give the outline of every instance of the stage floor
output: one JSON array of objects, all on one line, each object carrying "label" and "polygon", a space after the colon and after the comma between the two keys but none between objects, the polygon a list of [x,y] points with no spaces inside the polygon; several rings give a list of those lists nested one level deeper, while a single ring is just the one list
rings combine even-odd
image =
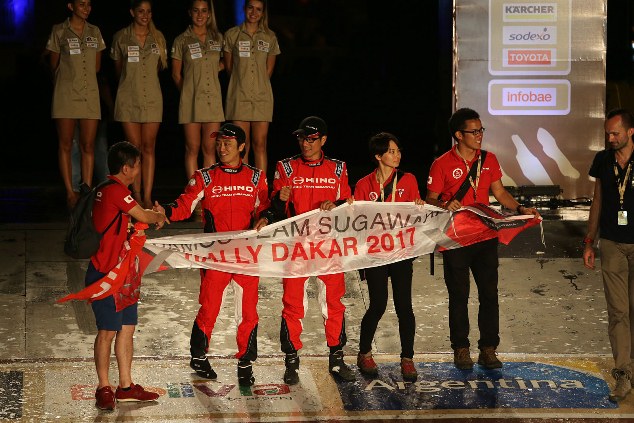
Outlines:
[{"label": "stage floor", "polygon": [[[197,270],[172,270],[144,276],[135,343],[134,380],[161,395],[158,402],[149,404],[119,404],[114,412],[101,412],[94,407],[95,374],[92,359],[92,346],[96,332],[92,311],[84,301],[55,304],[55,300],[82,287],[87,261],[69,259],[61,249],[66,225],[63,211],[31,207],[23,214],[13,211],[0,227],[0,420],[22,422],[97,422],[120,421],[161,422],[240,421],[433,420],[452,421],[491,420],[587,422],[634,418],[634,393],[617,406],[606,399],[613,381],[609,374],[612,362],[607,331],[607,316],[600,271],[589,271],[582,266],[580,241],[585,233],[587,207],[546,211],[542,229],[534,227],[519,235],[509,246],[500,246],[500,299],[501,343],[498,350],[505,365],[498,371],[487,371],[476,365],[472,372],[457,371],[453,366],[448,336],[446,289],[442,278],[442,255],[418,257],[414,265],[414,309],[416,316],[415,360],[420,374],[416,383],[403,382],[397,362],[400,349],[396,316],[391,302],[378,328],[373,348],[380,370],[378,379],[366,379],[359,374],[355,382],[336,381],[328,372],[327,350],[314,282],[309,283],[309,303],[304,325],[300,385],[288,386],[283,383],[283,356],[279,348],[281,280],[263,277],[260,286],[258,342],[260,357],[254,366],[256,384],[250,388],[238,388],[236,374],[233,292],[228,292],[211,341],[210,360],[220,376],[216,382],[200,380],[188,367],[189,335],[198,307],[199,276]],[[359,325],[368,303],[367,288],[354,271],[346,274],[347,293],[345,297],[348,343],[345,350],[347,362],[354,367],[359,339]],[[175,223],[161,232],[148,231],[149,237],[199,231],[200,222]],[[472,345],[477,343],[477,300],[471,299]],[[43,205],[46,199],[36,195],[32,202]],[[114,362],[111,382],[117,383]],[[24,204],[24,195],[14,204]],[[478,296],[474,285],[471,297]]]}]

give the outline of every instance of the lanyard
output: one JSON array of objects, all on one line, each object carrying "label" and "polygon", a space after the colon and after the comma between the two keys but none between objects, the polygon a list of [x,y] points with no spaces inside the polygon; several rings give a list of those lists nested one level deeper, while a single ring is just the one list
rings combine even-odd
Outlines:
[{"label": "lanyard", "polygon": [[[396,171],[394,171],[394,175],[392,183],[392,202],[395,202],[396,192],[396,188],[398,176]],[[384,189],[383,184],[380,180],[379,175],[379,171],[377,168],[376,178],[380,188],[380,192],[381,202],[385,202],[384,193]]]},{"label": "lanyard", "polygon": [[478,156],[475,182],[469,174],[470,168],[467,160],[463,158],[456,147],[456,152],[458,156],[462,159],[465,165],[470,184],[473,189],[474,193],[474,200],[478,201],[477,200],[477,190],[479,183],[481,172],[481,153]]},{"label": "lanyard", "polygon": [[625,190],[628,184],[631,167],[631,160],[628,164],[626,172],[623,180],[620,180],[618,167],[618,163],[614,163],[614,169],[615,177],[620,198],[620,206],[621,210],[623,209],[624,197]]}]

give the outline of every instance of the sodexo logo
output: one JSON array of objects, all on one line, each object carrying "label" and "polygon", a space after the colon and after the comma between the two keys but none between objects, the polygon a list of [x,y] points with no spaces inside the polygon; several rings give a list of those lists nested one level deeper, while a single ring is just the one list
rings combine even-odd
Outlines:
[{"label": "sodexo logo", "polygon": [[497,408],[552,408],[612,409],[618,406],[608,400],[609,387],[603,379],[585,372],[550,364],[530,362],[506,362],[501,370],[486,370],[476,366],[473,371],[466,372],[456,369],[452,363],[417,363],[418,382],[404,382],[398,364],[379,364],[379,377],[372,379],[365,379],[360,375],[356,382],[336,382],[345,408],[349,411],[374,410],[476,409]]},{"label": "sodexo logo", "polygon": [[557,43],[557,27],[553,26],[503,26],[503,44],[510,44],[542,45],[546,44],[551,45]]}]

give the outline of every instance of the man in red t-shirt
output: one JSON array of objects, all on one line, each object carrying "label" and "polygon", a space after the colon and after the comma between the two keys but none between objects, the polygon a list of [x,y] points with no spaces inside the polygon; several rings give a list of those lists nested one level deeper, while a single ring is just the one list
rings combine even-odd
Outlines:
[{"label": "man in red t-shirt", "polygon": [[[302,153],[277,163],[271,196],[273,206],[279,213],[288,217],[298,215],[318,208],[325,211],[330,210],[343,203],[351,196],[346,165],[343,161],[329,158],[324,155],[322,148],[327,139],[327,125],[320,117],[311,116],[304,119],[294,133]],[[327,344],[330,350],[329,363],[330,372],[347,381],[355,380],[354,372],[343,362],[343,347],[346,343],[344,315],[345,307],[341,300],[345,293],[344,273],[317,276],[320,303],[324,322]],[[283,278],[283,306],[280,338],[282,351],[286,353],[284,380],[289,385],[297,384],[299,380],[299,363],[298,350],[302,348],[300,337],[303,328],[302,321],[305,315],[307,276],[298,278]]]},{"label": "man in red t-shirt", "polygon": [[[85,279],[86,286],[98,281],[117,265],[124,243],[128,237],[128,225],[131,217],[140,222],[151,224],[156,223],[159,228],[167,221],[164,213],[142,208],[132,197],[129,188],[141,170],[140,152],[133,144],[124,141],[114,144],[110,149],[108,155],[108,164],[111,175],[107,176],[112,183],[105,185],[98,191],[93,208],[93,220],[96,230],[103,234],[98,251],[91,257]],[[115,401],[154,401],[159,397],[156,393],[145,391],[142,386],[132,383],[131,370],[133,351],[133,336],[138,319],[136,302],[117,312],[114,296],[91,302],[98,331],[94,345],[94,356],[99,384],[96,393],[96,406],[101,409],[112,410],[115,406]],[[115,354],[117,359],[119,375],[119,385],[114,393],[109,381],[109,367],[112,343],[115,339]]]},{"label": "man in red t-shirt", "polygon": [[[499,342],[498,267],[497,236],[463,247],[442,251],[445,283],[447,287],[449,298],[449,321],[451,346],[454,351],[454,363],[457,368],[466,370],[473,368],[473,362],[470,356],[468,303],[470,286],[469,271],[473,273],[478,290],[479,305],[478,326],[480,331],[478,364],[488,369],[501,368],[502,364],[495,353]],[[450,133],[457,143],[453,148],[434,161],[429,172],[426,201],[431,204],[454,212],[462,207],[477,203],[489,205],[489,191],[502,206],[522,214],[539,215],[536,209],[524,207],[518,203],[504,187],[501,182],[502,172],[495,154],[488,152],[482,161],[481,147],[484,130],[478,113],[471,109],[463,108],[456,111],[449,120]],[[462,198],[456,198],[456,195],[467,178],[468,189]],[[475,166],[475,174],[472,178],[468,172]]]}]

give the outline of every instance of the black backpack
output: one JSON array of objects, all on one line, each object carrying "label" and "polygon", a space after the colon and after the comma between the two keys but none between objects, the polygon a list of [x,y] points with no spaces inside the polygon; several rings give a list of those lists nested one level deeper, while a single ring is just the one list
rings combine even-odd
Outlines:
[{"label": "black backpack", "polygon": [[[94,226],[92,213],[94,201],[97,195],[97,191],[106,186],[116,182],[108,179],[92,189],[84,183],[80,186],[80,197],[76,205],[70,212],[70,220],[64,244],[64,252],[71,257],[77,259],[87,259],[94,255],[99,249],[101,238],[110,228],[114,224],[116,220],[121,218],[121,210],[103,232],[97,232]],[[120,223],[117,231],[117,233],[120,229]]]}]

